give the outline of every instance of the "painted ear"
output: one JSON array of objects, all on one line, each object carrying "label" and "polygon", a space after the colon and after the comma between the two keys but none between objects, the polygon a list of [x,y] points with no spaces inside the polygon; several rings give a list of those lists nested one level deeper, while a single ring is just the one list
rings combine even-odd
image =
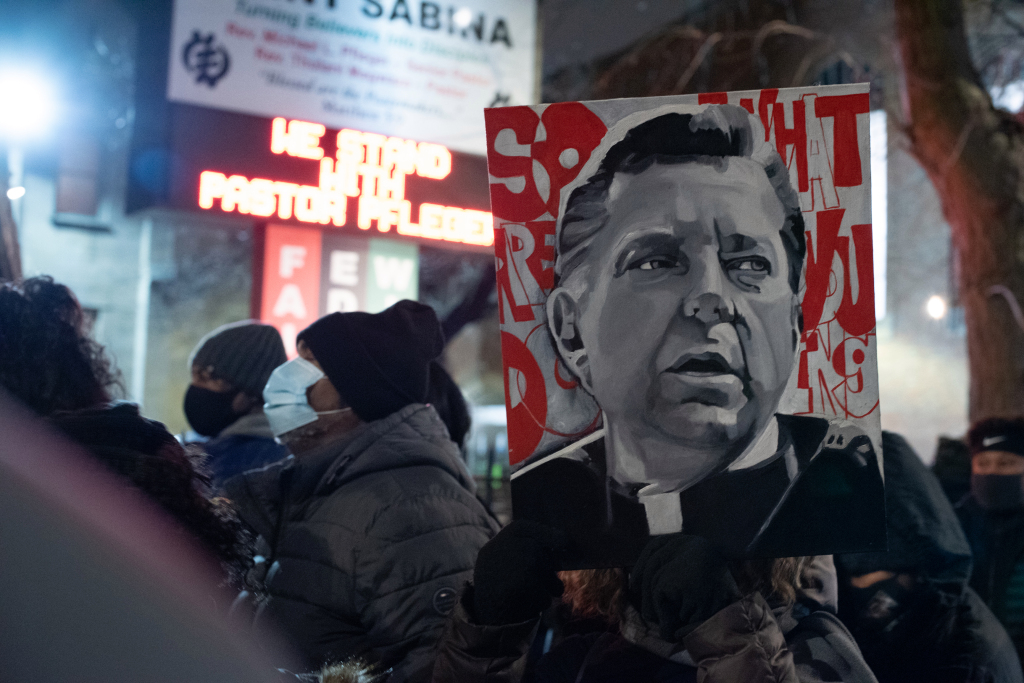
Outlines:
[{"label": "painted ear", "polygon": [[571,293],[562,288],[556,288],[548,298],[546,305],[549,329],[560,358],[570,372],[587,392],[593,394],[588,355],[579,332],[579,310],[578,303]]}]

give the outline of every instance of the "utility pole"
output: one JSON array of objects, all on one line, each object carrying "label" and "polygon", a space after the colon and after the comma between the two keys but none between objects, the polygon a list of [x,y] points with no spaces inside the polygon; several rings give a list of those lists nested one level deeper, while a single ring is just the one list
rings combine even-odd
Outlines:
[{"label": "utility pole", "polygon": [[6,149],[0,144],[0,282],[21,280],[22,275],[21,262],[17,228],[14,220],[11,202],[8,196],[8,185],[9,173]]}]

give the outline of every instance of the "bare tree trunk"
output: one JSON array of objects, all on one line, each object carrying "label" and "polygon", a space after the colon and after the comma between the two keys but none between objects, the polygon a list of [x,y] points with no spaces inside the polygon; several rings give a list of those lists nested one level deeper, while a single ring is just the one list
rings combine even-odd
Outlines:
[{"label": "bare tree trunk", "polygon": [[991,416],[1024,415],[1024,335],[1014,319],[1011,301],[993,293],[993,288],[1005,287],[1019,302],[1024,300],[1024,130],[1011,114],[995,109],[972,63],[964,27],[963,8],[958,0],[896,0],[896,29],[904,76],[903,100],[912,153],[928,172],[941,200],[958,255],[960,299],[965,315],[970,377],[970,413],[971,421]]},{"label": "bare tree trunk", "polygon": [[20,253],[16,226],[13,217],[11,204],[7,195],[8,185],[8,171],[6,150],[0,145],[0,282],[7,280],[19,280],[22,276]]}]

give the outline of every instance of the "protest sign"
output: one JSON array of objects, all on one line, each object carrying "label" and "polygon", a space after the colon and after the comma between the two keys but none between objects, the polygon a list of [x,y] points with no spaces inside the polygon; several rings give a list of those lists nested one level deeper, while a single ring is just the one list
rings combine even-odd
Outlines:
[{"label": "protest sign", "polygon": [[795,556],[885,549],[873,283],[868,85],[859,84],[487,109],[485,113],[496,254],[514,516],[562,528],[570,539],[565,567],[630,565],[650,535],[683,532],[708,537],[731,557]]}]

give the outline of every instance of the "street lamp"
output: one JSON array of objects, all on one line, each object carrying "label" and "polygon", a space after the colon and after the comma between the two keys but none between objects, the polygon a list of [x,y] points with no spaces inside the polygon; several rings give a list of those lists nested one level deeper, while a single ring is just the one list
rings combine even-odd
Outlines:
[{"label": "street lamp", "polygon": [[43,136],[51,130],[56,114],[56,99],[54,90],[48,78],[33,69],[4,67],[0,65],[0,94],[3,104],[0,108],[0,140],[9,144],[15,144],[29,141]]},{"label": "street lamp", "polygon": [[0,64],[0,280],[16,280],[21,278],[20,252],[15,218],[11,202],[20,199],[24,192],[22,181],[22,155],[21,146],[44,137],[49,133],[55,121],[57,110],[55,91],[50,79],[43,73],[33,68]]},{"label": "street lamp", "polygon": [[937,320],[944,318],[947,312],[947,305],[945,301],[941,296],[933,295],[928,300],[926,304],[926,310],[928,314],[932,319]]}]

